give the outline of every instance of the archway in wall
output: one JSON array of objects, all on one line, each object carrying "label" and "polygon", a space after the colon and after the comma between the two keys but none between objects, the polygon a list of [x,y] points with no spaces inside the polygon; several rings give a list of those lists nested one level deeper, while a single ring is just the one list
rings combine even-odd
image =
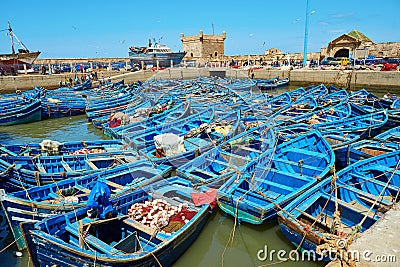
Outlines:
[{"label": "archway in wall", "polygon": [[349,55],[349,49],[343,48],[339,50],[334,54],[334,57],[347,57],[348,59]]}]

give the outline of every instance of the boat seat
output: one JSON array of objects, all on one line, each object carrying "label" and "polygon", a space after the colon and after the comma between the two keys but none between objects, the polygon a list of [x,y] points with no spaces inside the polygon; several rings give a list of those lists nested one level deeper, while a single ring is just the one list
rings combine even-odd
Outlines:
[{"label": "boat seat", "polygon": [[292,151],[294,152],[308,155],[312,157],[325,158],[327,157],[327,154],[325,154],[318,152],[308,150],[304,149],[290,149],[286,150],[283,150],[282,153]]},{"label": "boat seat", "polygon": [[[279,158],[274,158],[273,162],[279,162],[298,167],[298,163],[293,161],[283,159]],[[308,165],[303,165],[302,168],[304,169],[316,171],[322,172],[323,168],[317,167],[310,165],[306,164]],[[279,170],[281,169],[276,169]]]},{"label": "boat seat", "polygon": [[79,190],[85,193],[90,194],[91,190],[84,187],[80,185],[75,185],[74,187]]},{"label": "boat seat", "polygon": [[98,170],[97,166],[92,162],[91,161],[86,159],[85,162],[92,170]]},{"label": "boat seat", "polygon": [[[296,189],[285,185],[274,182],[265,179],[259,182],[263,183],[267,185],[270,185],[275,187],[280,188],[284,190],[290,192],[292,192]],[[261,191],[265,192],[262,190],[261,190]]]},{"label": "boat seat", "polygon": [[[149,235],[150,236],[156,236],[157,232],[157,230],[147,226],[134,220],[130,218],[128,218],[122,221],[122,222],[130,226],[131,226],[136,229]],[[162,239],[157,237],[157,238],[162,240],[163,241]]]},{"label": "boat seat", "polygon": [[297,208],[294,209],[299,212],[300,212],[300,214],[306,217],[312,221],[312,222],[316,222],[316,223],[321,225],[326,228],[329,229],[332,227],[325,222],[320,220],[312,215],[305,212]]},{"label": "boat seat", "polygon": [[373,165],[369,168],[367,169],[372,170],[377,170],[382,171],[391,175],[391,174],[395,174],[400,175],[400,170],[398,169],[393,168],[382,165]]},{"label": "boat seat", "polygon": [[[364,176],[353,173],[349,174],[357,179],[367,182],[367,181],[373,183],[374,183],[383,187],[387,186],[385,185],[387,184],[383,182],[378,180],[369,178]],[[396,193],[399,189],[399,187],[395,187],[395,186],[389,184],[387,187],[387,189],[394,190]]]},{"label": "boat seat", "polygon": [[260,154],[263,152],[259,150],[258,150],[245,146],[240,146],[241,149],[246,150],[252,152],[254,152]]},{"label": "boat seat", "polygon": [[107,185],[115,188],[121,190],[125,187],[121,185],[113,182],[111,181],[106,181],[106,183]]},{"label": "boat seat", "polygon": [[7,149],[2,146],[0,146],[0,152],[2,152],[12,156],[17,156],[19,155]]},{"label": "boat seat", "polygon": [[47,172],[41,163],[36,163],[36,167],[38,168],[39,172],[46,173],[47,173]]},{"label": "boat seat", "polygon": [[73,171],[69,165],[64,161],[61,161],[61,164],[67,172],[73,172]]},{"label": "boat seat", "polygon": [[193,172],[198,172],[206,175],[209,176],[214,177],[212,178],[216,177],[216,175],[210,172],[208,172],[204,170],[197,168],[192,168],[194,169],[190,171]]}]

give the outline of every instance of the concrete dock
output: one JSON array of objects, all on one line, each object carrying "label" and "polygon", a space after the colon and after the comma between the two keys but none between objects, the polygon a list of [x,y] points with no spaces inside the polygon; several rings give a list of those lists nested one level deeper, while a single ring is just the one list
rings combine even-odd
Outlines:
[{"label": "concrete dock", "polygon": [[[378,221],[369,229],[361,234],[359,238],[349,246],[349,251],[356,252],[359,257],[359,261],[356,261],[356,267],[396,267],[400,266],[400,204],[396,204],[392,209],[385,213],[384,217]],[[331,262],[325,267],[346,267],[337,262]]]},{"label": "concrete dock", "polygon": [[[291,85],[302,85],[332,84],[338,87],[354,90],[362,88],[380,88],[390,90],[400,90],[400,71],[385,72],[381,71],[369,71],[365,70],[361,71],[341,70],[308,70],[300,69],[290,70],[260,69],[254,71],[254,79],[267,79],[279,76],[280,78],[289,77]],[[98,77],[104,76],[106,78],[110,76],[116,81],[121,78],[125,79],[126,84],[139,80],[143,81],[153,77],[161,79],[191,79],[200,76],[208,77],[214,73],[223,73],[224,77],[241,78],[245,78],[250,76],[248,70],[225,68],[204,68],[184,67],[156,71],[148,70],[143,70],[135,72],[118,71],[98,73]],[[14,91],[18,89],[23,90],[31,89],[35,86],[50,88],[58,88],[59,82],[63,81],[67,78],[74,77],[74,73],[61,73],[63,74],[38,75],[0,76],[0,93]],[[83,73],[78,73],[79,77]],[[94,83],[95,87],[98,84]]]}]

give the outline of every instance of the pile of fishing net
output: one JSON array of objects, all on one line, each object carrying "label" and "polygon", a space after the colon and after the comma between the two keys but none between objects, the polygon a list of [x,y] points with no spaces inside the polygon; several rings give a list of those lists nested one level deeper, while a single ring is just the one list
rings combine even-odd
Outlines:
[{"label": "pile of fishing net", "polygon": [[132,205],[128,211],[128,215],[133,219],[151,228],[159,230],[162,229],[161,232],[165,232],[169,233],[177,231],[191,219],[196,215],[196,211],[188,210],[187,204],[179,204],[179,206],[174,206],[168,203],[164,200],[159,199],[155,199],[151,201],[147,201],[143,203],[136,203]]}]

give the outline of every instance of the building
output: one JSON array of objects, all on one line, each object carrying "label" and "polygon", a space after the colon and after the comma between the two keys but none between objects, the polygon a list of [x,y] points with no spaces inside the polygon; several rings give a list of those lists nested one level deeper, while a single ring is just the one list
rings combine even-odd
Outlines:
[{"label": "building", "polygon": [[182,60],[190,61],[192,60],[201,63],[216,61],[220,61],[224,60],[224,42],[226,38],[226,32],[222,32],[222,35],[213,35],[204,34],[202,30],[200,30],[198,35],[190,36],[185,36],[182,32],[180,36],[182,43],[182,49],[186,52],[186,56]]},{"label": "building", "polygon": [[340,36],[330,42],[329,43],[327,48],[323,47],[321,49],[321,57],[351,57],[359,59],[365,58],[369,56],[382,57],[400,57],[400,42],[395,42],[381,43],[375,44],[372,40],[362,33],[356,30],[354,30],[346,34]]}]

